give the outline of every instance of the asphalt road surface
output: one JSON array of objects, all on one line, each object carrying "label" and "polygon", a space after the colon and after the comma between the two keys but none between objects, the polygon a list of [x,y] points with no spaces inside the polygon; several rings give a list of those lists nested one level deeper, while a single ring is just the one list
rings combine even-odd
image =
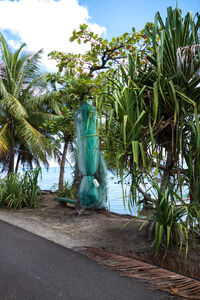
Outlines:
[{"label": "asphalt road surface", "polygon": [[89,259],[85,256],[68,249],[4,222],[0,221],[0,300],[55,300],[59,299],[70,300],[130,300],[134,299],[143,300],[160,300],[169,299],[168,294],[157,291],[153,291],[146,283],[125,277],[120,277],[119,273],[108,268],[100,265],[95,261]]}]

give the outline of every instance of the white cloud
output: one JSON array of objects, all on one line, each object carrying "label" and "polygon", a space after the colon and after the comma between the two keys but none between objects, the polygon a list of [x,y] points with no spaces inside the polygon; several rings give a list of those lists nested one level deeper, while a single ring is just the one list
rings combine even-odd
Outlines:
[{"label": "white cloud", "polygon": [[[8,29],[19,36],[22,42],[27,43],[27,50],[36,52],[42,48],[44,49],[43,64],[50,70],[54,70],[55,64],[49,61],[47,55],[51,51],[55,50],[67,52],[82,52],[87,47],[84,45],[79,46],[76,42],[72,43],[69,42],[69,38],[72,34],[74,28],[78,29],[80,24],[85,23],[89,24],[90,28],[96,33],[101,34],[105,32],[105,28],[93,23],[89,23],[90,17],[87,8],[79,5],[78,0],[62,0],[58,1],[50,0],[21,0],[12,2],[4,0],[5,1],[0,1],[0,9],[1,13],[0,22],[0,30]],[[11,45],[15,47],[17,46],[15,41],[11,39]]]},{"label": "white cloud", "polygon": [[15,49],[18,49],[21,45],[22,44],[18,41],[14,40],[10,39],[12,40],[7,40],[7,43]]}]

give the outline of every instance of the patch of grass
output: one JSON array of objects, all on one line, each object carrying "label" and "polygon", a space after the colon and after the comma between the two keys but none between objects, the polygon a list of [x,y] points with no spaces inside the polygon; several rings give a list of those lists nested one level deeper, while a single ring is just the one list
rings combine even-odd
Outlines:
[{"label": "patch of grass", "polygon": [[39,186],[37,185],[39,173],[41,172],[41,168],[37,168],[26,172],[22,175],[18,174],[11,174],[5,177],[4,179],[0,180],[0,206],[9,208],[10,209],[20,209],[25,207],[32,208],[37,208],[39,200],[38,194],[40,190]]}]

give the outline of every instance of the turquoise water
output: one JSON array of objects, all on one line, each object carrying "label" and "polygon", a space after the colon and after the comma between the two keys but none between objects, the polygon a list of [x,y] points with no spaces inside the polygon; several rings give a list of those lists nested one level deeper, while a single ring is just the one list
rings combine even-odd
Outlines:
[{"label": "turquoise water", "polygon": [[[123,199],[123,195],[121,186],[120,182],[118,185],[119,180],[116,176],[112,176],[114,175],[108,171],[107,178],[108,186],[107,184],[108,192],[108,201],[107,206],[110,211],[122,214],[129,214],[136,215],[137,211],[136,207],[132,208],[131,212],[128,208],[128,203],[127,205],[128,200],[125,200],[125,208],[124,206]],[[56,189],[57,187],[59,176],[59,167],[49,167],[49,169],[42,168],[42,177],[39,178],[39,185],[41,189],[46,190],[44,189],[51,190]],[[72,171],[71,167],[65,167],[65,173],[64,180],[67,181],[71,182],[72,180]],[[128,183],[126,187],[126,185],[124,186],[125,190],[128,189]]]}]

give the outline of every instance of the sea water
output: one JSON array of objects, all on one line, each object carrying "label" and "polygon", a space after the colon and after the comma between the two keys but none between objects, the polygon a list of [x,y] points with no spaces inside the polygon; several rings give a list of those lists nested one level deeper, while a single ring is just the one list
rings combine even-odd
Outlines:
[{"label": "sea water", "polygon": [[[129,186],[128,182],[125,182],[124,187],[124,198],[123,195],[122,187],[120,181],[120,180],[117,176],[113,175],[110,171],[107,174],[107,183],[108,195],[107,208],[111,211],[116,213],[125,214],[137,215],[137,210],[136,206],[134,206],[130,208],[128,206],[128,196],[127,198]],[[43,175],[39,176],[39,180],[38,184],[42,190],[56,190],[58,186],[59,174],[59,167],[49,167],[48,169],[44,168],[42,168],[42,174]],[[71,183],[73,179],[73,174],[71,166],[67,166],[66,168],[65,166],[64,181],[69,181],[69,185]]]},{"label": "sea water", "polygon": [[[108,200],[107,203],[107,207],[109,211],[121,214],[127,214],[135,216],[139,215],[138,214],[138,207],[135,205],[130,205],[129,197],[130,191],[130,183],[128,179],[125,180],[123,186],[123,191],[120,178],[108,171],[107,174],[107,196]],[[42,190],[57,190],[58,186],[60,167],[49,167],[48,170],[46,168],[42,168],[42,176],[39,177],[39,182],[38,184]],[[64,179],[65,183],[67,181],[72,184],[73,176],[73,172],[70,166],[65,167]],[[147,216],[152,213],[152,210],[143,208],[143,206],[141,203],[140,212],[140,217]],[[184,187],[182,192],[184,201],[186,201],[188,195],[188,191],[187,187]],[[156,191],[153,193],[150,193],[151,198],[156,198]],[[146,188],[148,188],[150,192],[150,183],[146,183]],[[152,188],[151,191],[152,192]]]},{"label": "sea water", "polygon": [[[130,203],[128,195],[129,195],[130,184],[127,179],[124,183],[122,192],[122,186],[120,182],[120,178],[108,171],[107,174],[107,207],[109,211],[121,214],[127,214],[135,216],[139,215],[138,214],[138,207],[135,205],[130,205]],[[51,166],[47,169],[42,167],[42,172],[39,177],[38,184],[42,190],[57,190],[58,186],[60,168]],[[72,183],[73,177],[73,173],[72,169],[69,165],[65,167],[64,179],[65,183],[67,180],[69,184]],[[140,210],[140,216],[147,216],[152,213],[151,209],[146,209],[142,207],[144,205],[141,205]],[[188,192],[187,188],[184,188],[183,191],[184,196],[184,200],[188,197]],[[0,172],[0,179],[3,178],[6,174]],[[20,167],[19,172],[21,173],[25,172]],[[153,193],[152,198],[155,198]]]}]

